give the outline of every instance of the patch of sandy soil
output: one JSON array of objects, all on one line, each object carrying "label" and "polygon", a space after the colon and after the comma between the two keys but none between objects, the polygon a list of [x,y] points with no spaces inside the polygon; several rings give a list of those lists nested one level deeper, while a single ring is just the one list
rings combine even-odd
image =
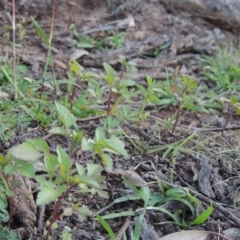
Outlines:
[{"label": "patch of sandy soil", "polygon": [[[239,36],[197,16],[180,12],[172,13],[166,5],[162,5],[159,1],[139,1],[63,0],[59,0],[57,5],[52,49],[55,69],[58,79],[65,79],[70,57],[76,54],[76,45],[79,41],[70,29],[73,23],[79,33],[88,34],[99,41],[107,35],[107,29],[126,33],[124,47],[118,49],[98,50],[88,50],[88,54],[78,58],[79,63],[91,71],[102,72],[102,62],[112,64],[117,71],[121,70],[118,64],[118,56],[122,55],[128,60],[135,62],[138,71],[132,78],[141,84],[145,84],[146,73],[160,81],[166,80],[167,74],[174,75],[178,69],[179,74],[186,74],[198,78],[202,75],[197,58],[202,54],[214,55],[216,51],[216,43],[225,43],[235,46]],[[201,132],[202,120],[214,126],[219,120],[206,120],[207,116],[188,113],[183,113],[174,135],[159,123],[167,121],[176,110],[175,106],[164,110],[150,106],[151,118],[139,127],[125,126],[125,130],[128,134],[136,136],[145,144],[146,150],[153,149],[146,155],[141,155],[129,143],[126,148],[130,154],[130,159],[115,158],[114,169],[136,171],[146,183],[152,181],[157,177],[161,180],[177,186],[187,187],[192,190],[193,195],[201,194],[202,209],[213,201],[215,210],[211,218],[205,223],[197,227],[190,227],[187,229],[203,229],[222,233],[226,230],[236,229],[240,227],[239,212],[233,208],[234,194],[239,184],[238,176],[239,166],[237,156],[222,150],[230,146],[233,150],[237,145],[236,130],[221,131],[215,129]],[[42,1],[18,0],[17,5],[17,28],[25,32],[22,37],[18,33],[16,41],[19,46],[16,51],[19,61],[27,65],[29,69],[28,76],[37,79],[41,79],[46,57],[47,48],[37,34],[32,24],[30,15],[36,20],[46,33],[50,33],[51,19],[51,1]],[[11,226],[19,235],[19,239],[43,239],[43,230],[53,208],[52,204],[36,209],[34,205],[35,198],[31,196],[26,202],[26,206],[14,210]],[[108,239],[106,232],[94,219],[90,218],[83,222],[79,221],[76,215],[58,220],[59,229],[53,231],[53,239],[60,239],[61,232],[64,228],[70,231],[75,239]],[[127,189],[119,175],[105,172],[110,199],[104,200],[97,196],[77,195],[75,201],[80,201],[94,211],[98,211],[125,193]],[[5,29],[11,25],[11,1],[2,1],[0,8],[0,46],[1,56],[12,56],[11,32]],[[155,238],[146,237],[141,239],[157,239],[172,232],[179,231],[179,227],[169,223],[161,225],[157,224],[170,220],[164,215],[150,210],[145,217],[145,226]],[[157,147],[183,140],[195,132],[188,126],[194,126],[197,130],[192,141],[187,142],[185,147],[202,154],[196,155],[181,150],[177,157],[163,157],[166,150],[158,150]],[[1,147],[1,151],[5,154],[8,148],[21,142],[30,137],[46,137],[47,129],[38,128],[30,133],[23,133],[13,136],[8,146]],[[94,135],[94,129],[102,124],[101,120],[92,121],[81,123],[81,128],[85,130],[89,136]],[[118,204],[108,211],[121,211],[139,208],[142,204],[130,201],[126,204]],[[19,182],[24,185],[23,192],[30,192],[36,188],[36,183],[19,177]],[[121,218],[108,221],[116,235],[126,220],[126,219]],[[58,144],[65,147],[64,139],[53,137],[46,139],[52,148]],[[137,216],[130,219],[126,239],[130,238]],[[146,55],[160,46],[164,46],[160,54],[156,58]],[[24,198],[19,192],[15,205],[19,205]],[[173,211],[179,207],[169,204],[164,207]],[[235,116],[231,121],[231,126],[235,126],[239,119]],[[80,163],[85,164],[86,155],[77,159]],[[70,200],[66,199],[64,206],[71,204]],[[96,159],[88,159],[89,162],[96,162]],[[236,235],[230,239],[240,239]],[[221,119],[223,125],[227,119]],[[174,176],[173,183],[169,176]],[[208,239],[217,239],[217,237],[212,237]]]}]

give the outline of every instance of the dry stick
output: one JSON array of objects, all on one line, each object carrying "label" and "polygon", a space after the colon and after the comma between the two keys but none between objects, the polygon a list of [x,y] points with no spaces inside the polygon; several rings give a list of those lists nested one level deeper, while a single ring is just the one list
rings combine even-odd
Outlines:
[{"label": "dry stick", "polygon": [[232,116],[233,112],[233,108],[230,109],[230,115],[229,113],[226,121],[223,127],[222,136],[224,132],[224,130],[226,127],[229,121]]},{"label": "dry stick", "polygon": [[130,219],[128,218],[127,217],[123,225],[118,232],[115,239],[117,240],[121,240],[122,237],[128,227],[130,223]]},{"label": "dry stick", "polygon": [[207,128],[205,129],[203,128],[204,129],[198,128],[193,127],[192,129],[196,129],[200,131],[219,131],[234,130],[239,130],[240,128],[240,126],[234,126],[232,127],[215,128]]},{"label": "dry stick", "polygon": [[179,127],[193,129],[193,130],[197,130],[199,132],[213,131],[217,132],[220,131],[235,130],[239,130],[240,128],[240,126],[227,127],[215,128],[205,128],[191,127],[180,125],[178,125]]},{"label": "dry stick", "polygon": [[142,128],[132,125],[128,124],[125,120],[124,125],[126,126],[131,130],[137,133],[147,139],[150,140],[151,143],[164,145],[166,144],[156,139],[152,136],[151,136],[145,132]]},{"label": "dry stick", "polygon": [[178,122],[181,115],[181,102],[182,101],[178,100],[177,113],[174,125],[173,126],[171,134],[172,132],[172,136],[173,135],[176,128]]},{"label": "dry stick", "polygon": [[187,85],[183,90],[179,97],[178,102],[177,112],[176,119],[174,125],[172,129],[172,135],[173,135],[176,128],[176,127],[181,115],[181,109],[182,111],[181,105],[182,101],[181,103],[181,99],[183,95],[187,89]]},{"label": "dry stick", "polygon": [[41,205],[40,207],[38,220],[37,227],[38,232],[41,232],[39,233],[43,232],[43,227],[44,229],[43,225],[45,212],[46,206],[47,205]]}]

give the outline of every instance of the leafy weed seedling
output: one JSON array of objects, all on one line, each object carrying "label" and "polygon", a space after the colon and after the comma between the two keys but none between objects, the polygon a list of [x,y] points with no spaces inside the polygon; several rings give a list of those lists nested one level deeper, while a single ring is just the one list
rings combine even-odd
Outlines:
[{"label": "leafy weed seedling", "polygon": [[[128,180],[124,179],[124,181],[129,188],[131,189],[132,193],[126,195],[114,200],[114,201],[96,214],[97,218],[109,234],[110,238],[113,239],[113,233],[109,225],[104,220],[126,216],[130,217],[132,216],[136,216],[136,211],[141,213],[137,219],[133,233],[133,239],[139,239],[141,231],[141,225],[146,211],[151,210],[160,211],[168,216],[173,219],[172,223],[182,227],[197,225],[201,224],[207,220],[213,211],[213,207],[209,206],[206,210],[199,214],[198,210],[200,202],[193,196],[189,193],[187,189],[177,188],[172,188],[162,192],[163,188],[160,188],[160,193],[151,193],[149,187],[147,186],[142,187],[139,189],[132,185]],[[100,216],[100,213],[106,210],[111,207],[115,204],[123,202],[134,201],[137,200],[141,200],[143,204],[143,208],[138,209],[134,211],[129,210],[124,212],[117,213],[113,213],[105,215]],[[183,208],[179,203],[179,209],[176,208],[175,212],[171,213],[164,205],[164,203],[168,203],[174,201],[184,204],[187,208]],[[190,214],[186,212],[190,212]]]},{"label": "leafy weed seedling", "polygon": [[109,31],[107,32],[106,36],[101,36],[96,39],[92,38],[91,36],[80,34],[78,32],[75,25],[71,25],[71,27],[70,27],[73,32],[73,34],[77,37],[79,42],[76,45],[77,48],[90,49],[96,49],[103,50],[119,48],[123,47],[125,42],[125,34],[121,32]]},{"label": "leafy weed seedling", "polygon": [[219,48],[219,49],[217,58],[207,57],[209,56],[204,56],[202,59],[204,67],[204,73],[207,78],[215,83],[215,88],[218,90],[224,91],[229,90],[234,90],[232,89],[239,91],[239,83],[238,85],[240,74],[240,64],[238,56],[239,56],[239,49],[237,50],[231,49],[227,47]]}]

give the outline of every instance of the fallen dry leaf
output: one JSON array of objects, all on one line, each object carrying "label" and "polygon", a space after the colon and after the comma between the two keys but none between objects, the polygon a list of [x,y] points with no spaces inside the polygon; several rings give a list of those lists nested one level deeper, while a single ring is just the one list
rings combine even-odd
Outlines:
[{"label": "fallen dry leaf", "polygon": [[184,231],[171,234],[168,235],[162,238],[159,239],[163,240],[203,240],[211,233],[207,231],[192,230],[188,230],[190,231]]},{"label": "fallen dry leaf", "polygon": [[75,60],[76,60],[80,58],[85,55],[88,55],[90,53],[85,50],[81,49],[78,49],[76,50],[71,54],[70,59]]},{"label": "fallen dry leaf", "polygon": [[139,176],[136,172],[129,170],[124,170],[116,169],[115,171],[111,171],[106,169],[106,172],[111,173],[109,174],[120,175],[125,178],[131,183],[135,186],[138,187],[142,187],[146,185],[147,183],[146,181]]}]

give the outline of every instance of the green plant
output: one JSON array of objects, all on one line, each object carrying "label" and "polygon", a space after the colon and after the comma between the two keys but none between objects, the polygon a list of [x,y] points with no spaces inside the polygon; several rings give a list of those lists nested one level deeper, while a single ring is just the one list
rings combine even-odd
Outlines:
[{"label": "green plant", "polygon": [[[55,106],[57,110],[59,117],[63,127],[54,127],[49,132],[53,134],[59,134],[69,139],[68,152],[58,145],[56,149],[56,154],[51,153],[46,141],[42,139],[30,139],[23,143],[10,149],[7,156],[0,155],[0,164],[2,172],[2,179],[6,184],[3,186],[8,186],[6,176],[16,171],[25,176],[35,178],[39,185],[38,189],[37,202],[38,205],[55,202],[54,209],[51,217],[47,223],[47,227],[45,232],[46,240],[50,236],[51,232],[56,227],[56,220],[63,216],[69,216],[74,212],[78,214],[80,221],[82,221],[88,216],[92,214],[90,210],[81,206],[81,202],[76,203],[71,206],[64,209],[63,213],[59,213],[59,209],[63,200],[67,197],[69,192],[75,189],[78,192],[95,194],[96,192],[102,197],[108,197],[107,193],[104,191],[105,187],[103,183],[104,177],[100,175],[103,168],[100,164],[87,164],[86,168],[75,162],[72,158],[82,142],[81,149],[94,152],[100,156],[105,166],[112,169],[112,160],[109,154],[104,153],[109,152],[126,156],[128,155],[124,149],[124,143],[115,137],[106,138],[103,129],[97,129],[95,139],[87,139],[83,137],[83,132],[79,130],[74,116],[69,110],[59,103],[55,101]],[[35,176],[35,171],[34,164],[43,158],[44,165],[43,168],[48,174],[48,179],[41,176]],[[66,238],[70,236],[65,233],[63,233]],[[9,189],[9,194],[12,193]],[[5,188],[4,192],[7,193]]]},{"label": "green plant", "polygon": [[[147,186],[142,187],[139,189],[129,182],[128,180],[124,179],[124,181],[129,188],[131,189],[132,193],[126,195],[114,200],[111,204],[100,210],[95,216],[99,219],[101,224],[107,231],[112,239],[113,232],[109,228],[111,227],[104,220],[126,216],[135,216],[135,211],[129,211],[122,212],[118,213],[113,213],[105,215],[98,215],[115,204],[123,202],[141,200],[143,201],[143,208],[136,210],[141,213],[135,226],[133,239],[139,239],[141,230],[141,224],[146,211],[151,210],[161,211],[173,219],[172,223],[182,227],[197,225],[201,224],[207,220],[213,211],[213,207],[209,206],[206,210],[201,213],[198,212],[200,202],[193,196],[189,193],[187,189],[179,188],[171,188],[163,192],[163,187],[159,185],[160,192],[156,193],[151,193],[149,187]],[[176,209],[174,213],[172,213],[165,208],[163,204],[171,201],[175,201],[183,203],[187,208],[183,208],[179,204],[179,209]],[[190,214],[186,212],[190,212]]]},{"label": "green plant", "polygon": [[161,101],[160,100],[157,96],[157,93],[162,92],[162,90],[160,88],[156,87],[156,82],[148,75],[146,76],[147,84],[147,88],[145,89],[142,85],[138,84],[136,84],[136,85],[141,92],[141,93],[143,96],[142,102],[141,103],[142,105],[140,109],[139,116],[142,119],[146,119],[149,115],[149,113],[145,111],[144,110],[147,104],[149,103],[153,103],[160,104]]},{"label": "green plant", "polygon": [[215,88],[218,90],[224,91],[229,90],[233,90],[233,89],[238,91],[240,90],[238,82],[239,82],[240,72],[240,63],[238,58],[239,54],[239,49],[235,49],[224,46],[226,47],[219,48],[218,54],[216,58],[214,58],[207,56],[203,56],[201,59],[203,63],[204,69],[204,73],[207,78],[215,83]]},{"label": "green plant", "polygon": [[78,48],[91,49],[97,48],[96,49],[104,50],[106,46],[105,39],[100,39],[96,40],[91,37],[87,35],[81,35],[77,34],[78,36],[79,43],[76,44],[77,49]]},{"label": "green plant", "polygon": [[108,33],[109,35],[106,39],[108,45],[112,48],[120,48],[124,46],[125,38],[125,34],[120,32],[118,33],[117,33],[113,31],[109,31]]},{"label": "green plant", "polygon": [[12,156],[9,152],[6,157],[5,155],[0,154],[0,210],[0,238],[2,239],[6,239],[13,240],[18,239],[16,233],[12,232],[6,227],[11,221],[11,210],[9,214],[7,210],[12,208],[11,203],[12,203],[11,198],[13,197],[14,193],[10,188],[9,179],[8,177],[10,173],[11,173],[16,169],[21,171],[21,162],[17,161],[13,164],[12,160]]},{"label": "green plant", "polygon": [[70,28],[73,32],[73,33],[78,40],[79,41],[76,45],[77,48],[92,49],[96,49],[105,50],[111,48],[120,48],[124,46],[125,38],[125,33],[120,32],[110,31],[107,32],[107,36],[97,38],[97,39],[92,38],[91,36],[80,34],[78,32],[75,24],[72,24]]},{"label": "green plant", "polygon": [[[8,201],[7,197],[12,196],[12,192],[10,191],[9,190],[4,178],[2,177],[1,176],[0,183],[0,225],[1,227],[3,223],[7,223],[9,220],[9,215],[7,210],[8,206]],[[3,159],[3,155],[0,155],[0,161],[4,160]]]},{"label": "green plant", "polygon": [[59,118],[64,127],[54,127],[48,131],[51,132],[49,133],[61,135],[67,138],[68,139],[68,143],[70,156],[73,156],[78,149],[77,150],[78,145],[82,139],[83,137],[83,132],[79,130],[78,126],[76,124],[76,117],[66,108],[64,106],[57,102],[55,102],[55,106],[56,106]]},{"label": "green plant", "polygon": [[[83,221],[87,216],[91,215],[91,211],[81,206],[80,202],[73,205],[71,207],[65,208],[62,214],[59,211],[62,201],[68,196],[69,192],[77,188],[76,192],[81,192],[94,194],[97,193],[102,197],[107,197],[107,194],[104,190],[105,188],[103,184],[104,177],[100,174],[103,168],[97,164],[87,164],[86,168],[73,161],[64,149],[57,145],[56,152],[58,154],[51,154],[48,145],[44,140],[38,139],[31,139],[11,149],[10,153],[17,159],[17,164],[13,165],[6,165],[9,166],[6,175],[16,170],[22,174],[29,177],[35,177],[35,178],[39,185],[38,189],[37,202],[38,205],[46,204],[51,202],[55,202],[53,212],[49,220],[45,234],[47,240],[57,219],[58,219],[62,216],[69,216],[74,212],[78,214],[80,220]],[[44,164],[43,169],[48,173],[48,179],[42,176],[35,176],[35,169],[33,164],[43,157],[44,159]]]},{"label": "green plant", "polygon": [[113,162],[113,160],[109,153],[108,155],[106,152],[110,152],[116,154],[120,154],[126,157],[129,156],[124,148],[124,142],[123,142],[118,138],[114,136],[110,138],[106,138],[104,129],[102,128],[97,128],[95,134],[95,138],[93,139],[87,139],[83,136],[82,145],[82,150],[87,151],[93,151],[99,155],[102,160],[103,165],[107,167],[108,169],[112,170]]},{"label": "green plant", "polygon": [[16,233],[15,232],[11,232],[8,230],[9,229],[0,225],[0,239],[9,240],[18,240],[18,237]]},{"label": "green plant", "polygon": [[[39,36],[44,42],[48,49],[47,54],[46,61],[43,73],[42,80],[42,85],[43,87],[46,78],[47,70],[49,66],[53,67],[52,61],[53,62],[52,58],[51,49],[53,33],[54,24],[55,14],[56,0],[54,0],[53,3],[52,15],[51,22],[51,27],[49,37],[47,37],[47,36],[37,21],[35,21],[32,17],[32,21],[35,28]],[[54,89],[54,94],[56,99],[57,98],[58,92],[58,86],[56,80],[56,79],[53,68],[52,69],[52,85]],[[40,100],[41,98],[41,93],[40,95]]]},{"label": "green plant", "polygon": [[[97,75],[93,73],[85,71],[83,67],[78,64],[74,59],[70,65],[70,70],[69,75],[73,77],[73,74],[77,75],[77,79],[80,81],[87,82],[89,87],[86,90],[87,95],[72,104],[72,108],[77,114],[76,105],[85,103],[85,109],[91,110],[93,112],[93,108],[87,108],[88,105],[95,104],[105,104],[105,111],[107,115],[113,115],[117,112],[120,102],[123,101],[130,102],[134,98],[139,95],[140,92],[128,88],[132,88],[135,84],[135,81],[129,79],[127,75],[124,70],[123,69],[120,78],[114,69],[108,63],[103,63],[105,73],[101,75]],[[131,63],[127,63],[122,57],[118,60],[122,63],[123,67],[126,71],[132,71],[134,70],[131,65]],[[100,83],[99,79],[103,79],[105,84]],[[97,108],[94,112],[97,113]],[[81,115],[80,111],[78,114]]]}]

